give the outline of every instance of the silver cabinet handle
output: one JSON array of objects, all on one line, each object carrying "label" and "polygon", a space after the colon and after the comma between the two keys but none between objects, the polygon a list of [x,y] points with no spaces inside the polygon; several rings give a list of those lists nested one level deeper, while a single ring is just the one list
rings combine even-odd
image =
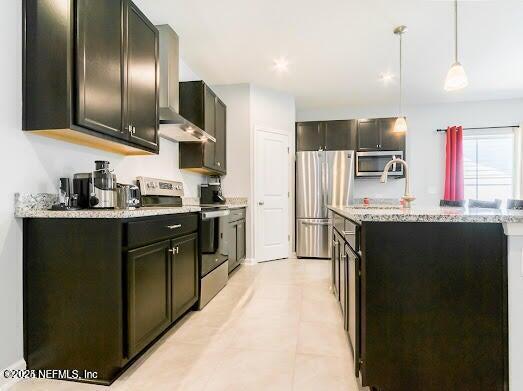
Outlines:
[{"label": "silver cabinet handle", "polygon": [[179,254],[179,248],[177,245],[177,247],[169,249],[169,252],[173,254]]},{"label": "silver cabinet handle", "polygon": [[220,167],[221,166],[221,162],[217,162],[217,166]]},{"label": "silver cabinet handle", "polygon": [[183,226],[180,224],[174,224],[176,225],[171,225],[165,226],[170,229],[175,229],[180,228]]},{"label": "silver cabinet handle", "polygon": [[354,231],[343,231],[343,233],[342,231],[343,235],[354,235],[357,233]]}]

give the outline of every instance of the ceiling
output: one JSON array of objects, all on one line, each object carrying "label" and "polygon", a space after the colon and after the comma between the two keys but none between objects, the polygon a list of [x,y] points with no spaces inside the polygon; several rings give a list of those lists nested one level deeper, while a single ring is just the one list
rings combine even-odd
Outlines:
[{"label": "ceiling", "polygon": [[[453,2],[444,0],[221,0],[136,0],[137,5],[157,24],[168,23],[180,34],[181,54],[187,64],[211,84],[223,84],[249,82],[294,94],[298,110],[350,105],[376,105],[396,103],[398,94],[398,81],[396,76],[388,86],[378,79],[381,72],[389,72],[398,75],[399,41],[392,31],[395,26],[405,24],[409,29],[404,39],[404,82],[406,103],[427,103],[523,97],[523,0],[460,0],[460,59],[469,77],[469,87],[461,92],[447,93],[442,89],[446,73],[453,60]],[[288,73],[279,74],[273,70],[273,60],[282,57],[289,61]]]}]

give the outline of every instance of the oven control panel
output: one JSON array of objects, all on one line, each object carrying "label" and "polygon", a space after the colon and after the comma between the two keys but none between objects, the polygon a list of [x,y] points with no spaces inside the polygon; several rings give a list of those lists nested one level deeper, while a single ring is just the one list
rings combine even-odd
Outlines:
[{"label": "oven control panel", "polygon": [[175,196],[180,197],[184,196],[183,183],[179,182],[161,179],[145,177],[138,177],[137,182],[141,192],[141,196]]}]

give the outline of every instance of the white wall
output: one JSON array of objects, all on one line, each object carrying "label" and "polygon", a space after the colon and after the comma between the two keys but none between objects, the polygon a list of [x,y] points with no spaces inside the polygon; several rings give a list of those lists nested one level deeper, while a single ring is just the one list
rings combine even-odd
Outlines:
[{"label": "white wall", "polygon": [[[486,101],[444,104],[412,105],[405,108],[409,129],[407,136],[407,159],[409,163],[411,172],[411,186],[412,192],[417,198],[414,205],[425,206],[436,206],[443,195],[444,178],[445,138],[444,133],[437,133],[436,129],[445,128],[449,125],[462,125],[466,127],[499,126],[518,124],[523,123],[523,99]],[[395,107],[382,107],[351,107],[302,111],[297,114],[298,121],[386,117],[397,115]],[[355,191],[355,197],[399,198],[403,194],[404,180],[391,180],[386,184],[381,184],[378,179],[356,180]]]},{"label": "white wall", "polygon": [[[9,366],[23,358],[22,304],[22,221],[14,218],[14,192],[56,192],[58,177],[69,176],[76,172],[84,172],[93,169],[94,160],[101,159],[109,160],[120,182],[128,182],[141,175],[184,181],[186,196],[197,196],[197,184],[202,183],[203,176],[178,170],[178,144],[165,140],[161,140],[161,153],[155,156],[139,157],[124,157],[33,135],[22,132],[22,66],[21,62],[22,54],[22,2],[14,1],[5,4],[0,19],[2,46],[8,55],[4,55],[0,63],[0,106],[2,122],[2,145],[0,157],[0,165],[3,169],[0,198],[0,369]],[[184,72],[194,74],[186,67]]]},{"label": "white wall", "polygon": [[[295,106],[293,97],[285,93],[249,84],[211,86],[213,90],[217,93],[227,106],[227,160],[228,173],[223,180],[224,194],[248,197],[250,207],[247,214],[246,224],[247,228],[247,258],[254,259],[254,232],[253,225],[255,208],[253,186],[253,173],[254,165],[253,156],[255,127],[288,131],[291,151],[294,150]],[[293,227],[293,205],[291,196],[290,201],[290,227]],[[291,169],[290,188],[292,192],[294,188],[294,169]],[[290,168],[293,168],[293,156],[291,155]]]},{"label": "white wall", "polygon": [[248,84],[236,84],[234,85],[215,85],[211,87],[213,90],[227,106],[227,174],[222,180],[224,193],[240,197],[248,197],[250,190],[250,169],[251,165],[249,148],[247,147],[250,143],[251,114],[250,105],[250,100],[251,86]]}]

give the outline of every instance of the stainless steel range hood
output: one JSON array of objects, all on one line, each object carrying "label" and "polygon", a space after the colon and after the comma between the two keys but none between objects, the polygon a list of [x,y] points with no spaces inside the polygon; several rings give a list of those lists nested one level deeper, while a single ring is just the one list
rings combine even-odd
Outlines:
[{"label": "stainless steel range hood", "polygon": [[157,26],[159,33],[160,59],[160,94],[159,98],[160,106],[160,125],[159,136],[173,141],[184,142],[191,141],[195,142],[216,141],[214,137],[210,135],[202,129],[192,123],[179,114],[179,38],[175,31],[167,24]]}]

